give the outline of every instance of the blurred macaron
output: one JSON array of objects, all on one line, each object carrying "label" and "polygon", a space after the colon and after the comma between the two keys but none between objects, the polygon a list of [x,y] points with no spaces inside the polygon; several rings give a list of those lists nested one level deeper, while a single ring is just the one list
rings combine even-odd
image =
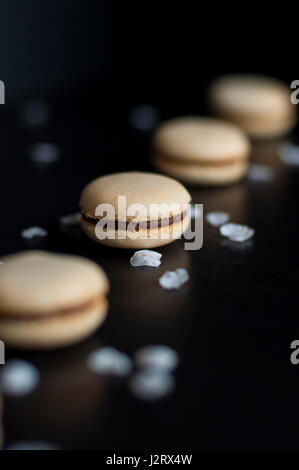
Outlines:
[{"label": "blurred macaron", "polygon": [[248,75],[231,75],[221,77],[215,80],[208,89],[207,96],[208,103],[212,113],[219,117],[232,121],[239,125],[251,136],[255,138],[262,138],[275,137],[286,133],[292,129],[296,122],[296,107],[290,102],[290,91],[286,84],[276,79],[262,76]]},{"label": "blurred macaron", "polygon": [[247,137],[243,131],[235,125],[217,119],[191,116],[192,117],[180,117],[164,122],[156,131],[153,137],[152,161],[156,168],[163,172],[188,183],[213,186],[229,184],[239,180],[246,174],[250,149],[250,144]]},{"label": "blurred macaron", "polygon": [[106,296],[109,288],[108,280],[102,269],[95,263],[87,259],[76,256],[56,254],[40,251],[29,251],[4,257],[5,262],[0,266],[0,337],[7,347],[30,349],[46,349],[66,346],[80,341],[92,333],[105,320],[108,304]]}]

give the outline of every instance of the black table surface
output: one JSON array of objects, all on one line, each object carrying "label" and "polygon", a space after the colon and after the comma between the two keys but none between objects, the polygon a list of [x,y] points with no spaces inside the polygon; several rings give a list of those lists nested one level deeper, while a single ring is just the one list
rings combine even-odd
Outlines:
[{"label": "black table surface", "polygon": [[[228,211],[232,221],[247,224],[257,231],[253,239],[243,244],[229,242],[204,221],[204,245],[199,251],[185,251],[182,239],[160,249],[163,262],[158,269],[132,268],[128,262],[133,251],[113,249],[91,242],[78,230],[62,231],[57,218],[76,211],[81,190],[93,177],[119,170],[152,170],[148,159],[150,135],[130,128],[125,111],[117,116],[94,108],[91,112],[88,104],[68,103],[53,104],[53,116],[48,126],[29,130],[19,119],[19,107],[2,106],[0,120],[1,178],[0,193],[2,218],[0,258],[7,254],[33,248],[81,255],[94,260],[104,268],[111,282],[109,314],[103,326],[87,340],[70,348],[46,352],[7,351],[7,358],[23,358],[38,366],[42,381],[34,392],[21,398],[6,397],[4,418],[6,445],[25,440],[44,440],[68,449],[170,448],[174,449],[257,448],[299,448],[298,413],[299,368],[290,363],[290,343],[299,337],[298,296],[299,271],[298,216],[299,172],[282,165],[277,156],[277,140],[254,144],[252,160],[275,167],[275,178],[267,184],[246,180],[231,186],[218,189],[189,187],[194,202],[204,204],[204,213],[213,210]],[[146,344],[168,344],[180,354],[180,364],[176,372],[176,390],[165,399],[152,403],[140,401],[129,392],[127,380],[94,375],[86,367],[87,354],[100,346],[111,345],[130,354]],[[29,157],[30,146],[36,142],[54,142],[62,148],[61,158],[55,165],[43,167],[33,165]],[[190,281],[178,291],[163,291],[157,281],[163,271],[184,267],[190,272]],[[21,230],[32,225],[44,227],[50,233],[46,239],[28,242],[20,237]]]}]

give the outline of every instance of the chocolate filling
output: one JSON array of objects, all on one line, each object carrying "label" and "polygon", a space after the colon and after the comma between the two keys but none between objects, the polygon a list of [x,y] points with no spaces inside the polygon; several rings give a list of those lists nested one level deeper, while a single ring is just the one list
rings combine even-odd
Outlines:
[{"label": "chocolate filling", "polygon": [[[166,227],[180,222],[184,219],[187,214],[187,211],[185,211],[169,218],[162,219],[149,221],[137,222],[132,221],[130,222],[114,220],[116,221],[107,221],[106,225],[107,229],[124,230],[129,230],[133,231],[146,230]],[[102,219],[93,218],[88,216],[88,218],[82,213],[83,218],[87,221],[95,225]]]},{"label": "chocolate filling", "polygon": [[[7,314],[3,313],[0,313],[0,322],[1,324],[1,319],[17,321],[24,321],[36,319],[36,320],[41,321],[45,319],[53,318],[59,316],[71,314],[79,314],[83,313],[91,308],[99,302],[99,298],[95,298],[76,306],[66,308],[53,311],[50,311],[46,313],[41,314],[37,313],[25,314],[18,315],[17,313],[11,313]],[[1,331],[1,325],[0,328]]]}]

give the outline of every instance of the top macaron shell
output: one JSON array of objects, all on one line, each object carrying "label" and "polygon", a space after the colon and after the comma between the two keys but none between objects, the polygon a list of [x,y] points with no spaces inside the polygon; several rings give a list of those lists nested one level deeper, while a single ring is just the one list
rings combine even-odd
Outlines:
[{"label": "top macaron shell", "polygon": [[[173,205],[178,205],[182,207],[190,202],[191,196],[184,186],[174,179],[159,174],[140,172],[124,172],[103,176],[96,179],[86,186],[82,193],[79,203],[83,214],[95,217],[96,208],[100,204],[109,204],[115,209],[115,217],[119,220],[131,220],[126,214],[118,213],[118,196],[126,196],[126,208],[134,204],[142,204],[146,209],[148,216],[141,215],[137,220],[149,220],[151,204],[165,205],[165,211],[159,215],[162,217],[169,217],[169,212],[166,210]],[[135,218],[132,215],[131,219]]]},{"label": "top macaron shell", "polygon": [[37,314],[42,315],[70,308],[75,308],[108,292],[108,281],[104,271],[95,263],[82,257],[67,255],[60,255],[37,251],[28,251],[3,258],[4,263],[0,267],[0,314],[9,314],[18,315]]},{"label": "top macaron shell", "polygon": [[249,143],[245,134],[235,125],[217,119],[197,117],[183,117],[170,120],[161,125],[155,133],[153,141],[154,151],[159,155],[181,161],[212,164],[228,160],[247,158],[249,151]]},{"label": "top macaron shell", "polygon": [[214,112],[218,115],[234,121],[243,127],[250,134],[255,135],[280,132],[290,128],[295,122],[295,108],[290,101],[290,90],[286,85],[278,80],[262,76],[246,75],[225,76],[218,79],[212,84],[208,92],[208,100]]}]

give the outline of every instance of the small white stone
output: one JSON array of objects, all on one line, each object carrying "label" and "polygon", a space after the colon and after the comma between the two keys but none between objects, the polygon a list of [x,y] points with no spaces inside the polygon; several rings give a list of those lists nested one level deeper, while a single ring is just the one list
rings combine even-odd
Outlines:
[{"label": "small white stone", "polygon": [[130,262],[131,266],[135,267],[142,266],[158,267],[161,263],[161,254],[157,252],[150,250],[140,250],[135,252],[133,256],[131,257]]},{"label": "small white stone", "polygon": [[42,228],[40,227],[30,227],[26,229],[24,229],[21,233],[21,235],[23,238],[30,239],[37,237],[46,237],[48,234],[48,232]]},{"label": "small white stone", "polygon": [[44,101],[37,99],[31,99],[25,103],[21,109],[20,115],[22,120],[25,125],[32,126],[40,126],[46,124],[49,120],[51,116],[51,111],[48,105]]},{"label": "small white stone", "polygon": [[60,157],[61,153],[60,149],[56,144],[50,143],[36,143],[31,147],[30,152],[30,156],[33,161],[40,164],[48,164],[55,163]]},{"label": "small white stone", "polygon": [[244,225],[232,223],[228,223],[220,227],[220,232],[222,236],[226,237],[232,241],[241,242],[245,241],[251,238],[254,234],[255,233],[254,229]]},{"label": "small white stone", "polygon": [[40,378],[38,370],[31,364],[24,360],[14,359],[15,360],[10,360],[4,365],[0,375],[0,388],[1,392],[7,395],[16,396],[21,396],[29,393],[34,390],[37,386],[39,382]]},{"label": "small white stone", "polygon": [[251,164],[248,171],[248,178],[251,180],[259,182],[267,182],[272,180],[274,176],[274,169],[268,166],[257,164]]},{"label": "small white stone", "polygon": [[3,261],[0,260],[0,264],[4,264]]},{"label": "small white stone", "polygon": [[87,364],[90,370],[95,373],[113,375],[123,377],[127,375],[132,371],[133,367],[133,362],[127,355],[120,351],[112,347],[103,347],[93,352],[88,356],[87,360]]},{"label": "small white stone", "polygon": [[134,358],[136,363],[139,367],[155,367],[171,371],[176,368],[179,362],[179,357],[177,353],[173,349],[168,346],[164,345],[150,345],[144,347],[139,350],[134,354]]},{"label": "small white stone", "polygon": [[182,268],[179,268],[175,271],[166,271],[159,279],[160,286],[168,290],[174,289],[178,289],[185,283],[189,280],[189,275],[186,269]]},{"label": "small white stone", "polygon": [[285,143],[280,146],[278,150],[278,154],[281,161],[285,164],[291,166],[299,166],[299,146],[294,145],[290,143]]},{"label": "small white stone", "polygon": [[150,401],[154,401],[162,398],[169,394],[174,390],[175,386],[175,380],[173,376],[168,372],[164,370],[156,368],[148,368],[136,373],[135,373],[129,382],[129,387],[132,393],[138,398],[142,400]]},{"label": "small white stone", "polygon": [[64,216],[60,217],[59,220],[60,224],[64,225],[65,226],[70,226],[79,224],[81,220],[81,213],[79,212],[77,213],[71,214]]},{"label": "small white stone", "polygon": [[228,222],[230,218],[230,216],[228,213],[221,211],[216,211],[214,212],[210,212],[206,214],[206,219],[208,222],[210,224],[215,227],[218,227]]},{"label": "small white stone", "polygon": [[12,444],[7,447],[6,446],[6,450],[56,450],[60,450],[61,448],[55,444],[43,441],[20,441]]},{"label": "small white stone", "polygon": [[160,120],[160,114],[158,110],[152,106],[143,104],[144,105],[139,105],[130,110],[129,117],[129,121],[132,127],[144,131],[149,131],[153,129]]}]

